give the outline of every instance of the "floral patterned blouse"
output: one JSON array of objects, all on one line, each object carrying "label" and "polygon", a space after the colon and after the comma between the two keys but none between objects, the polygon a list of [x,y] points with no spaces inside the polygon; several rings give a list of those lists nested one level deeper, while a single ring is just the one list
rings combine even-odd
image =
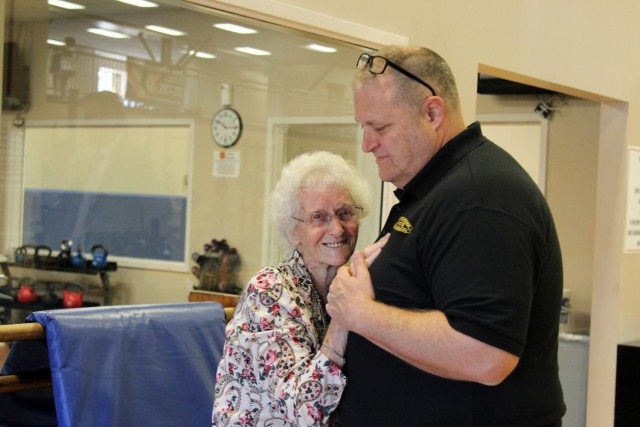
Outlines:
[{"label": "floral patterned blouse", "polygon": [[226,426],[327,426],[332,413],[336,408],[346,384],[346,378],[339,367],[322,353],[320,349],[329,321],[324,305],[314,287],[309,273],[299,253],[295,250],[292,257],[288,262],[264,268],[251,279],[236,309],[235,317],[227,324],[223,355],[217,370],[212,420],[213,426],[221,427]]}]

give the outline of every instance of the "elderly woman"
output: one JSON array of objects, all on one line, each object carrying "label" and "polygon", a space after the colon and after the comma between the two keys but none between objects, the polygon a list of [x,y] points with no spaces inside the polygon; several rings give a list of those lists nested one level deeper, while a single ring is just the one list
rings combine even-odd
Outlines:
[{"label": "elderly woman", "polygon": [[[287,262],[262,268],[250,281],[227,328],[223,356],[217,371],[213,415],[213,426],[327,426],[331,415],[336,408],[346,383],[342,369],[348,332],[330,322],[325,307],[329,287],[339,267],[348,261],[355,249],[358,233],[359,220],[367,213],[369,188],[366,183],[341,156],[321,151],[302,155],[294,159],[284,168],[271,198],[272,218],[292,254]],[[369,263],[376,257],[384,243],[384,239],[363,250]]]}]

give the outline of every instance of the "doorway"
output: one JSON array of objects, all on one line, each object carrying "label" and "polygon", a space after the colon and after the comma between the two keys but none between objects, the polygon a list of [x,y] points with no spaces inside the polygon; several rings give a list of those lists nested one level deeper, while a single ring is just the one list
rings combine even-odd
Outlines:
[{"label": "doorway", "polygon": [[[625,189],[627,104],[620,101],[569,87],[559,85],[481,64],[478,71],[483,74],[547,93],[551,92],[562,96],[566,102],[549,116],[549,137],[547,151],[546,196],[553,213],[561,243],[565,273],[565,286],[571,289],[573,332],[589,332],[589,350],[588,366],[583,370],[588,387],[583,387],[582,408],[576,413],[567,412],[566,424],[585,425],[580,420],[593,425],[604,425],[599,421],[612,418],[613,408],[607,405],[614,400],[606,391],[615,389],[615,375],[619,304],[618,289],[621,264],[622,233],[611,233],[611,230],[622,230],[624,221],[624,201]],[[534,113],[542,96],[530,91],[518,94],[477,94],[477,114],[501,114]]]}]

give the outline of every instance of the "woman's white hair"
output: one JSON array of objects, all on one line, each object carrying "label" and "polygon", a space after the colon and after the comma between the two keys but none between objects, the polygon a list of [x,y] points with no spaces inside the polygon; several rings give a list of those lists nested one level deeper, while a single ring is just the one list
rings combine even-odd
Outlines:
[{"label": "woman's white hair", "polygon": [[339,155],[325,151],[317,151],[315,152],[305,153],[291,160],[283,169],[279,180],[271,195],[270,203],[271,219],[281,236],[283,248],[287,254],[293,251],[294,247],[291,241],[294,228],[299,222],[291,218],[300,211],[300,194],[302,190],[321,191],[337,189],[344,190],[350,195],[354,204],[363,208],[363,217],[369,212],[370,186],[357,172],[354,166]]}]

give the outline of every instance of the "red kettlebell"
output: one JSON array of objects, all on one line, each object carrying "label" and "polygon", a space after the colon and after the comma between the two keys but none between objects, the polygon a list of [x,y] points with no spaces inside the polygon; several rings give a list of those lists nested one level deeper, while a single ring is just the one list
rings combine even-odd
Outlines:
[{"label": "red kettlebell", "polygon": [[27,285],[21,285],[19,290],[17,294],[17,299],[19,303],[26,304],[31,304],[35,302],[37,298],[37,294],[33,286]]},{"label": "red kettlebell", "polygon": [[63,306],[66,308],[77,308],[83,306],[83,292],[79,291],[63,290]]}]

